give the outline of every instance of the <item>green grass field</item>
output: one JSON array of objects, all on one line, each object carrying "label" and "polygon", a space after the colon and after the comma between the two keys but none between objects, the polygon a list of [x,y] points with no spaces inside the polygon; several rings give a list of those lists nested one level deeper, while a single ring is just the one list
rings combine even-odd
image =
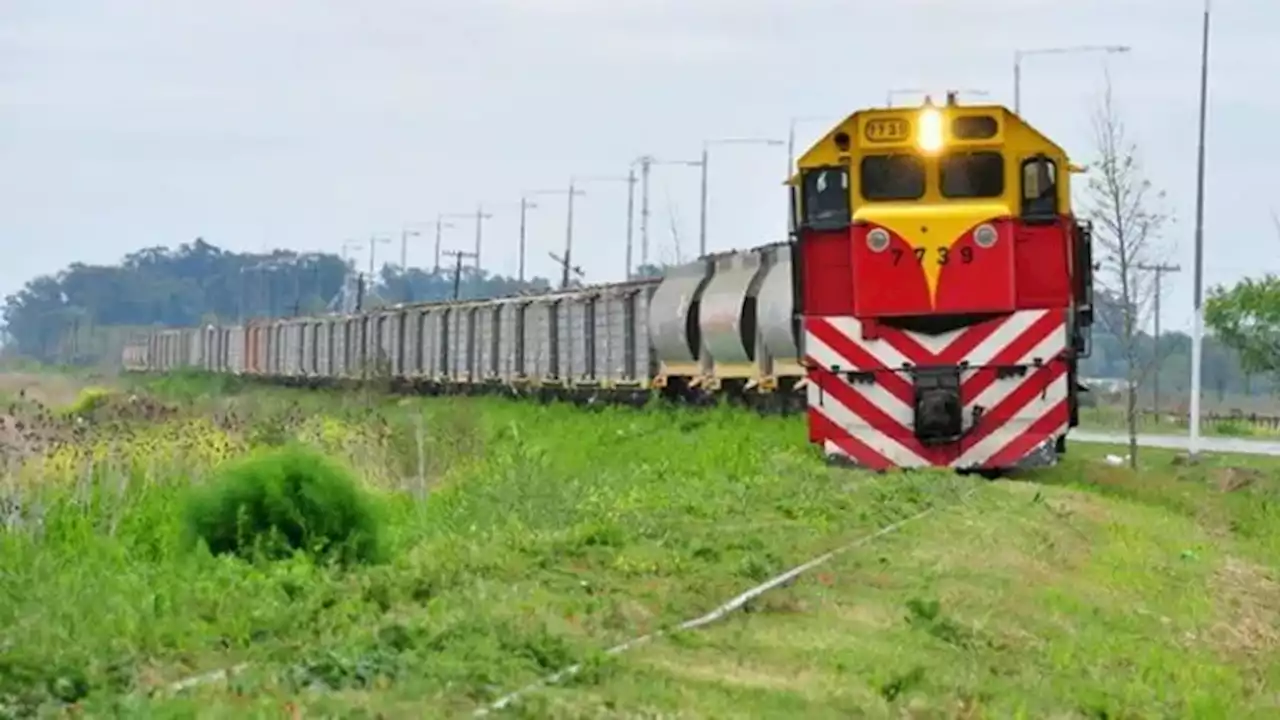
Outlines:
[{"label": "green grass field", "polygon": [[[484,399],[427,400],[231,388],[181,377],[115,396],[83,395],[74,411],[46,413],[13,401],[1,435],[8,468],[0,496],[23,508],[0,536],[0,717],[42,713],[142,717],[464,717],[504,694],[577,662],[585,669],[567,682],[530,693],[498,717],[1275,717],[1280,710],[1279,636],[1280,464],[1225,456],[1187,467],[1165,452],[1145,451],[1138,474],[1097,461],[1113,448],[1072,445],[1070,461],[1050,472],[994,482],[942,473],[869,474],[827,467],[806,444],[803,422],[729,411],[580,409]],[[244,560],[191,545],[186,513],[237,457],[301,442],[346,465],[377,504],[380,558],[370,563],[326,564],[305,557]],[[931,507],[933,513],[843,554],[705,629],[670,635],[613,656],[605,648],[705,613],[776,574]],[[174,687],[182,680],[238,667],[227,679]]]}]

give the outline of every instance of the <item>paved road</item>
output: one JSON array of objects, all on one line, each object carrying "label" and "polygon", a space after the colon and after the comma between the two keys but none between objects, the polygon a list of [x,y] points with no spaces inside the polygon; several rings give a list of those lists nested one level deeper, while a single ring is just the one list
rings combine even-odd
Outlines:
[{"label": "paved road", "polygon": [[[1280,442],[1226,437],[1211,437],[1201,436],[1201,447],[1206,451],[1276,456],[1280,456]],[[1128,441],[1127,435],[1123,433],[1090,431],[1077,429],[1072,429],[1068,436],[1068,443],[1075,441],[1087,443],[1098,443],[1127,445]],[[1139,434],[1137,439],[1140,446],[1183,450],[1187,449],[1189,437],[1185,435],[1157,435]]]}]

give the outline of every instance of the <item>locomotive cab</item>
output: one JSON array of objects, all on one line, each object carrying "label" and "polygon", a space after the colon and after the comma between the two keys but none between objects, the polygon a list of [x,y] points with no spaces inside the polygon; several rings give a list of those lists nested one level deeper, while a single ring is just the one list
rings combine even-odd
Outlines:
[{"label": "locomotive cab", "polygon": [[[1009,466],[1021,463],[1029,451],[1047,445],[1057,448],[1076,415],[1075,357],[1087,352],[1092,300],[1088,227],[1071,217],[1068,175],[1072,169],[1064,151],[1002,106],[958,106],[950,96],[945,106],[860,110],[839,124],[802,156],[792,186],[794,239],[799,249],[797,305],[803,318],[812,385],[818,389],[811,408],[810,440],[874,466],[903,465]],[[1038,386],[1047,400],[1038,404],[1027,399]]]}]

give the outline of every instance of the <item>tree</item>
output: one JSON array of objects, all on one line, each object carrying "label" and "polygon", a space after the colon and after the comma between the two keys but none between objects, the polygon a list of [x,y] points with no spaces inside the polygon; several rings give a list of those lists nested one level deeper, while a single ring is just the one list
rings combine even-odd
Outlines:
[{"label": "tree", "polygon": [[1269,374],[1280,378],[1280,277],[1269,274],[1260,279],[1245,278],[1230,289],[1220,286],[1211,289],[1205,305],[1205,322],[1222,342],[1239,354],[1241,364],[1247,372]]},{"label": "tree", "polygon": [[[6,299],[0,311],[4,321],[6,351],[46,362],[100,363],[118,361],[122,339],[130,328],[158,325],[188,327],[204,322],[237,322],[245,318],[319,314],[339,291],[352,268],[334,254],[274,250],[263,254],[244,254],[225,251],[198,238],[173,250],[163,246],[147,247],[125,256],[119,266],[96,266],[74,263],[56,274],[37,277]],[[386,302],[443,300],[452,297],[452,272],[436,274],[413,269],[407,274],[385,265],[371,295]],[[463,275],[462,298],[505,296],[526,288],[549,288],[551,283],[541,277],[525,283],[468,268]]]},{"label": "tree", "polygon": [[1165,193],[1153,191],[1152,184],[1145,179],[1137,145],[1128,138],[1114,101],[1111,83],[1107,76],[1103,94],[1093,116],[1096,163],[1086,185],[1086,215],[1093,223],[1100,262],[1096,277],[1101,289],[1119,310],[1100,314],[1099,320],[1105,330],[1117,339],[1124,362],[1126,380],[1126,418],[1129,435],[1130,465],[1137,467],[1138,391],[1151,364],[1143,362],[1141,328],[1146,324],[1154,298],[1154,283],[1140,268],[1158,260],[1156,242],[1170,216],[1158,208]]}]

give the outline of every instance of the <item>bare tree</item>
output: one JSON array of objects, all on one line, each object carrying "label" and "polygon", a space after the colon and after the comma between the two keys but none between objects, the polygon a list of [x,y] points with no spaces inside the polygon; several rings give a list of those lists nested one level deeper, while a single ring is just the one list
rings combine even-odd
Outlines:
[{"label": "bare tree", "polygon": [[1097,245],[1098,268],[1096,278],[1101,288],[1119,300],[1121,312],[1100,316],[1105,330],[1118,339],[1126,365],[1126,421],[1129,438],[1130,467],[1137,467],[1138,391],[1152,365],[1143,362],[1140,350],[1141,330],[1150,318],[1155,298],[1156,282],[1143,268],[1161,261],[1163,253],[1157,245],[1162,229],[1173,217],[1162,209],[1165,193],[1154,190],[1149,180],[1145,179],[1137,145],[1129,139],[1114,102],[1111,82],[1108,74],[1102,96],[1093,116],[1096,161],[1086,183],[1085,213],[1094,225],[1093,235]]}]

